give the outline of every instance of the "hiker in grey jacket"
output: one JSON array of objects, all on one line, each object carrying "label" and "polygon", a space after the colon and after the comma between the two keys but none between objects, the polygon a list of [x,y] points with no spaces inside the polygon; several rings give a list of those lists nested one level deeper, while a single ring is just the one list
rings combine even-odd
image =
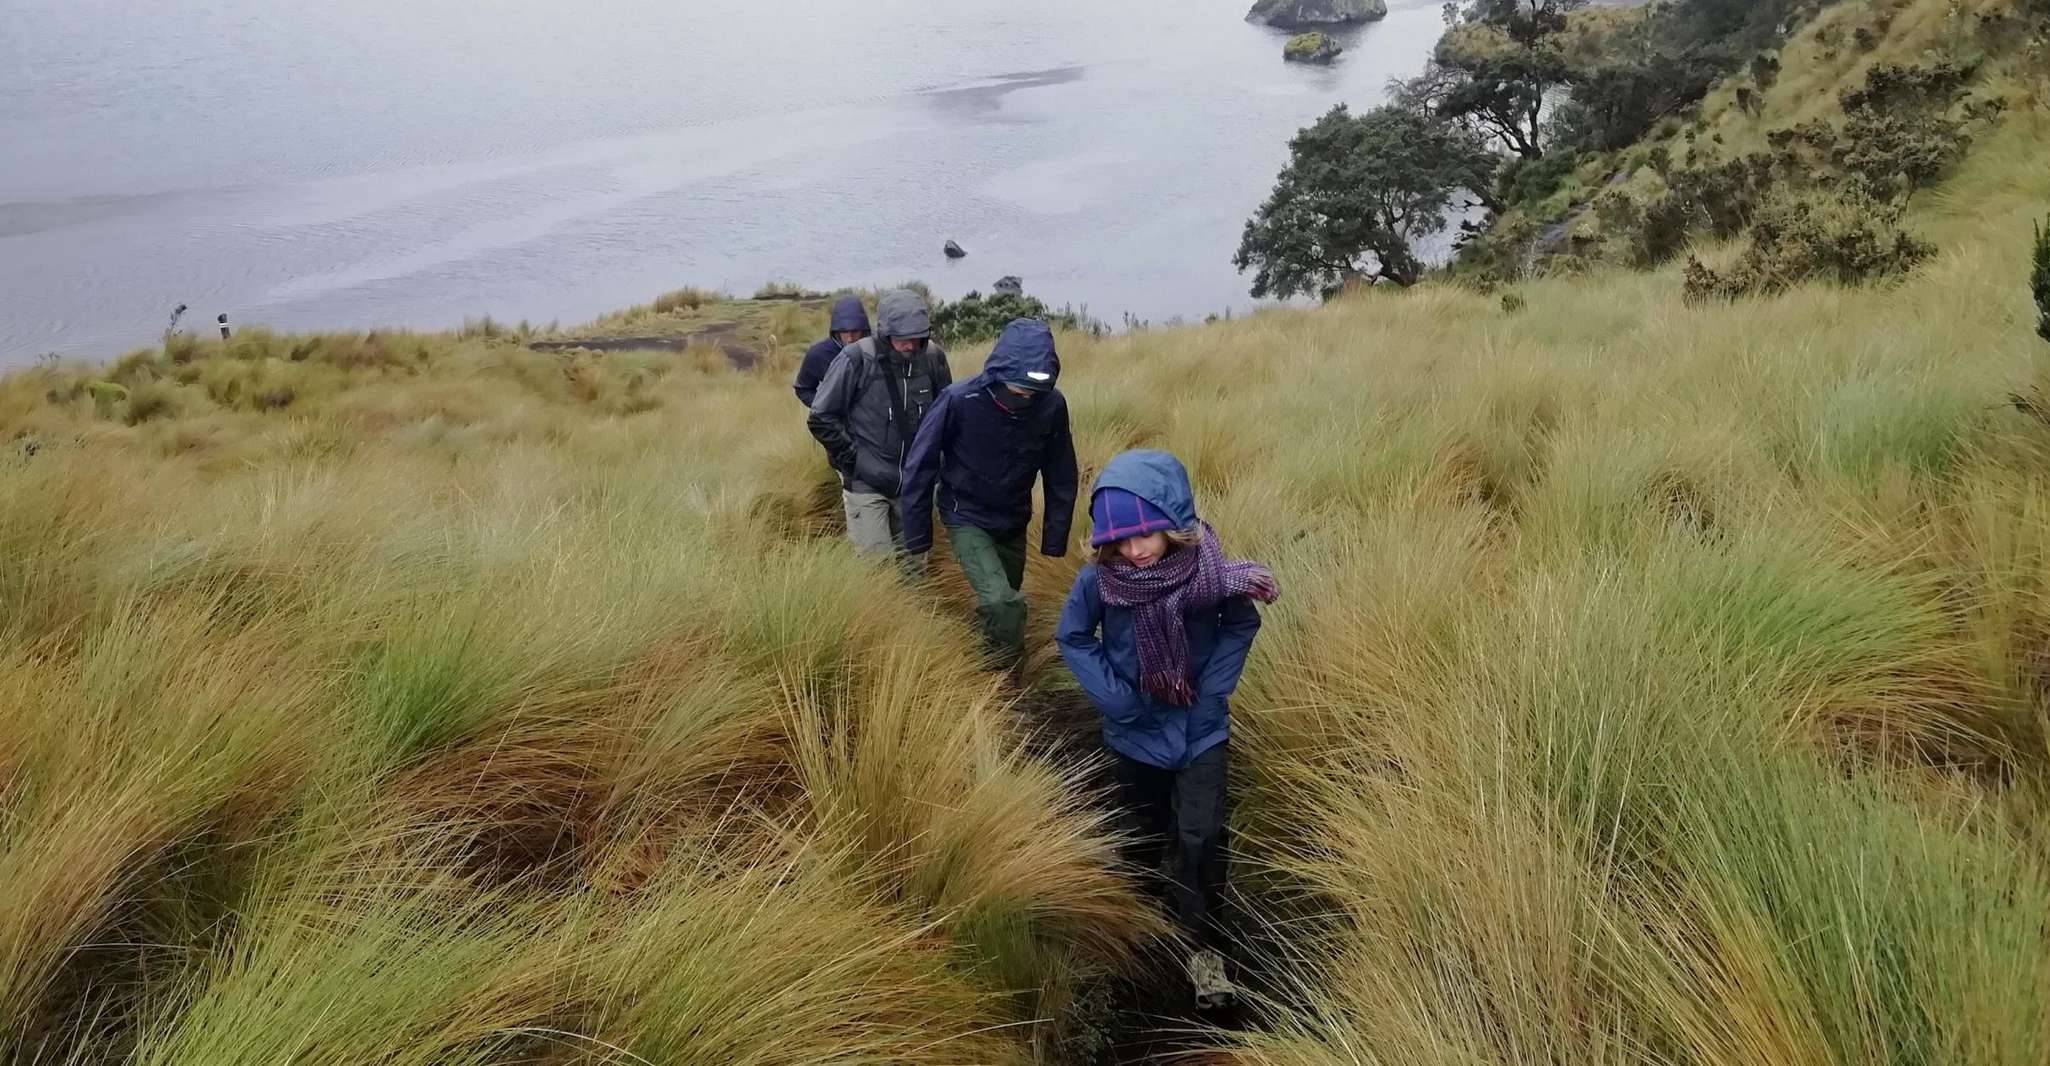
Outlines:
[{"label": "hiker in grey jacket", "polygon": [[897,501],[901,487],[900,467],[919,427],[941,391],[953,382],[945,351],[931,340],[930,316],[924,300],[913,291],[900,289],[885,293],[879,301],[875,335],[848,346],[833,363],[814,398],[808,423],[841,477],[848,530],[857,552],[880,557],[901,551],[902,537]]}]

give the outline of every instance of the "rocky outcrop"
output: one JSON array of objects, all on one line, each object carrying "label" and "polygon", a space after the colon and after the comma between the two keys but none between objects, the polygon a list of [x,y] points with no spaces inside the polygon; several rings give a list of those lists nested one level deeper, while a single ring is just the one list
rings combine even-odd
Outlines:
[{"label": "rocky outcrop", "polygon": [[1388,9],[1385,0],[1257,0],[1247,15],[1247,20],[1289,30],[1302,31],[1374,21],[1387,17]]},{"label": "rocky outcrop", "polygon": [[1316,64],[1330,64],[1345,50],[1335,40],[1325,33],[1313,31],[1295,36],[1288,41],[1283,50],[1284,59],[1293,62]]}]

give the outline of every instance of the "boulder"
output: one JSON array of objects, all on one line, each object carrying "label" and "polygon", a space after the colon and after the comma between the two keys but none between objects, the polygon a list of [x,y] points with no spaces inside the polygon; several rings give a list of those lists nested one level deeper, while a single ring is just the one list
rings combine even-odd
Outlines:
[{"label": "boulder", "polygon": [[1292,37],[1283,48],[1284,59],[1293,62],[1316,64],[1330,64],[1344,51],[1342,47],[1326,33],[1313,31]]},{"label": "boulder", "polygon": [[1329,27],[1357,24],[1384,19],[1388,12],[1386,0],[1257,0],[1247,15],[1247,20],[1297,32]]},{"label": "boulder", "polygon": [[949,239],[944,246],[944,253],[948,259],[961,259],[966,257],[967,253],[956,241]]},{"label": "boulder", "polygon": [[1023,285],[1021,277],[1008,275],[997,280],[992,287],[994,294],[1023,295]]}]

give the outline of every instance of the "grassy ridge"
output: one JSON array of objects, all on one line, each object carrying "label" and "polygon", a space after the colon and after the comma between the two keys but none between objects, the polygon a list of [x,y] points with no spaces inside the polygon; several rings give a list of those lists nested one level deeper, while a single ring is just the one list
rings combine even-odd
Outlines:
[{"label": "grassy ridge", "polygon": [[[749,374],[675,357],[537,355],[500,336],[383,336],[205,343],[104,368],[40,367],[0,384],[0,830],[0,1046],[23,1062],[1006,1062],[1084,1053],[1072,1000],[1157,928],[1111,873],[1107,841],[1070,768],[1027,755],[1012,693],[978,669],[958,583],[917,591],[855,563],[831,534],[835,495],[784,385],[796,351],[782,345]],[[1238,702],[1240,878],[1279,990],[1259,1033],[1216,1038],[1218,1059],[1246,1063],[2040,1063],[2050,1052],[2050,844],[2042,829],[2050,785],[2050,428],[2005,402],[2045,378],[2026,281],[2031,228],[2050,201],[2050,115],[2017,108],[1912,218],[1944,251],[1902,286],[1687,307],[1675,272],[1541,280],[1520,287],[1521,309],[1447,286],[1194,329],[1061,342],[1085,468],[1141,443],[1181,453],[1231,551],[1274,561],[1285,583]],[[1033,560],[1027,590],[1043,637],[1078,560]],[[1027,706],[1073,702],[1043,647]]]}]

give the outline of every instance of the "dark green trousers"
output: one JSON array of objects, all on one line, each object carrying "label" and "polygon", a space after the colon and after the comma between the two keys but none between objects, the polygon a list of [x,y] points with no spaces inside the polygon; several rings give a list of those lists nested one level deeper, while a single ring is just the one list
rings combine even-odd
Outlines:
[{"label": "dark green trousers", "polygon": [[1024,654],[1027,605],[1021,591],[1028,547],[1026,530],[998,534],[970,527],[948,526],[953,551],[977,599],[977,617],[988,651],[1001,663],[1008,665],[1020,660]]}]

